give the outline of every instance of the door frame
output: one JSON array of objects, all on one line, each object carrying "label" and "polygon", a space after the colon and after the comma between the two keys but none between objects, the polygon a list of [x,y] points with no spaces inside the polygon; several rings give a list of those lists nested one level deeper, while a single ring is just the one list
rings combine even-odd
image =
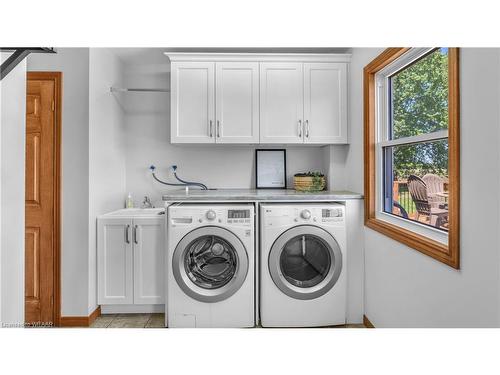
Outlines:
[{"label": "door frame", "polygon": [[30,80],[50,80],[54,82],[54,112],[53,159],[54,167],[53,208],[53,286],[53,322],[54,326],[60,326],[61,316],[61,171],[62,123],[62,72],[44,71],[27,71],[27,82]]}]

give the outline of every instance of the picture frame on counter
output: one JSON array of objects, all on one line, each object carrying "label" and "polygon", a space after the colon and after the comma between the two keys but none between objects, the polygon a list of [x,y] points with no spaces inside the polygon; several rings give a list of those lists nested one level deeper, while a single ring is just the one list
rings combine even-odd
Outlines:
[{"label": "picture frame on counter", "polygon": [[287,189],[286,172],[286,149],[256,149],[255,160],[256,158],[256,189]]}]

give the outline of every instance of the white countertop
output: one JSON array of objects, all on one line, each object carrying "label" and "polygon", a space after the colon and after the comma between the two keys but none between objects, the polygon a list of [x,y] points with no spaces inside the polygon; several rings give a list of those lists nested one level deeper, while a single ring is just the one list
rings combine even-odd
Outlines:
[{"label": "white countertop", "polygon": [[103,217],[114,217],[127,218],[148,217],[156,217],[161,214],[165,212],[165,208],[147,208],[143,209],[139,208],[124,208],[126,209],[120,209],[100,216]]},{"label": "white countertop", "polygon": [[291,189],[230,189],[202,190],[191,188],[187,193],[185,189],[173,190],[162,196],[163,201],[171,202],[190,201],[329,201],[355,199],[362,199],[364,195],[348,191],[330,191],[308,192],[302,192]]}]

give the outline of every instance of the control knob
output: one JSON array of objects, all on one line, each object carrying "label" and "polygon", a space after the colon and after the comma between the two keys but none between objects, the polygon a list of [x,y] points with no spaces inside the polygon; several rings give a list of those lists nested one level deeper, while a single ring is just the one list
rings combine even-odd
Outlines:
[{"label": "control knob", "polygon": [[214,220],[216,217],[216,212],[212,210],[208,210],[206,214],[206,218],[209,220]]},{"label": "control knob", "polygon": [[307,220],[311,218],[311,213],[310,211],[306,209],[307,210],[303,210],[300,215],[302,218],[303,219]]}]

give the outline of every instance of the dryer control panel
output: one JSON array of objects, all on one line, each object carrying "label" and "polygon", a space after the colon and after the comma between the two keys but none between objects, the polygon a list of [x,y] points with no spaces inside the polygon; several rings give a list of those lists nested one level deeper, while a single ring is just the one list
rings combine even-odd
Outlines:
[{"label": "dryer control panel", "polygon": [[254,223],[254,210],[250,207],[218,207],[217,205],[209,206],[208,207],[192,206],[188,206],[172,207],[169,211],[169,220],[172,226],[183,225],[219,225],[219,224],[235,226],[252,227]]},{"label": "dryer control panel", "polygon": [[296,204],[291,206],[283,205],[266,205],[263,210],[263,214],[265,215],[265,226],[279,226],[293,224],[309,224],[342,225],[345,219],[345,207],[340,204]]}]

